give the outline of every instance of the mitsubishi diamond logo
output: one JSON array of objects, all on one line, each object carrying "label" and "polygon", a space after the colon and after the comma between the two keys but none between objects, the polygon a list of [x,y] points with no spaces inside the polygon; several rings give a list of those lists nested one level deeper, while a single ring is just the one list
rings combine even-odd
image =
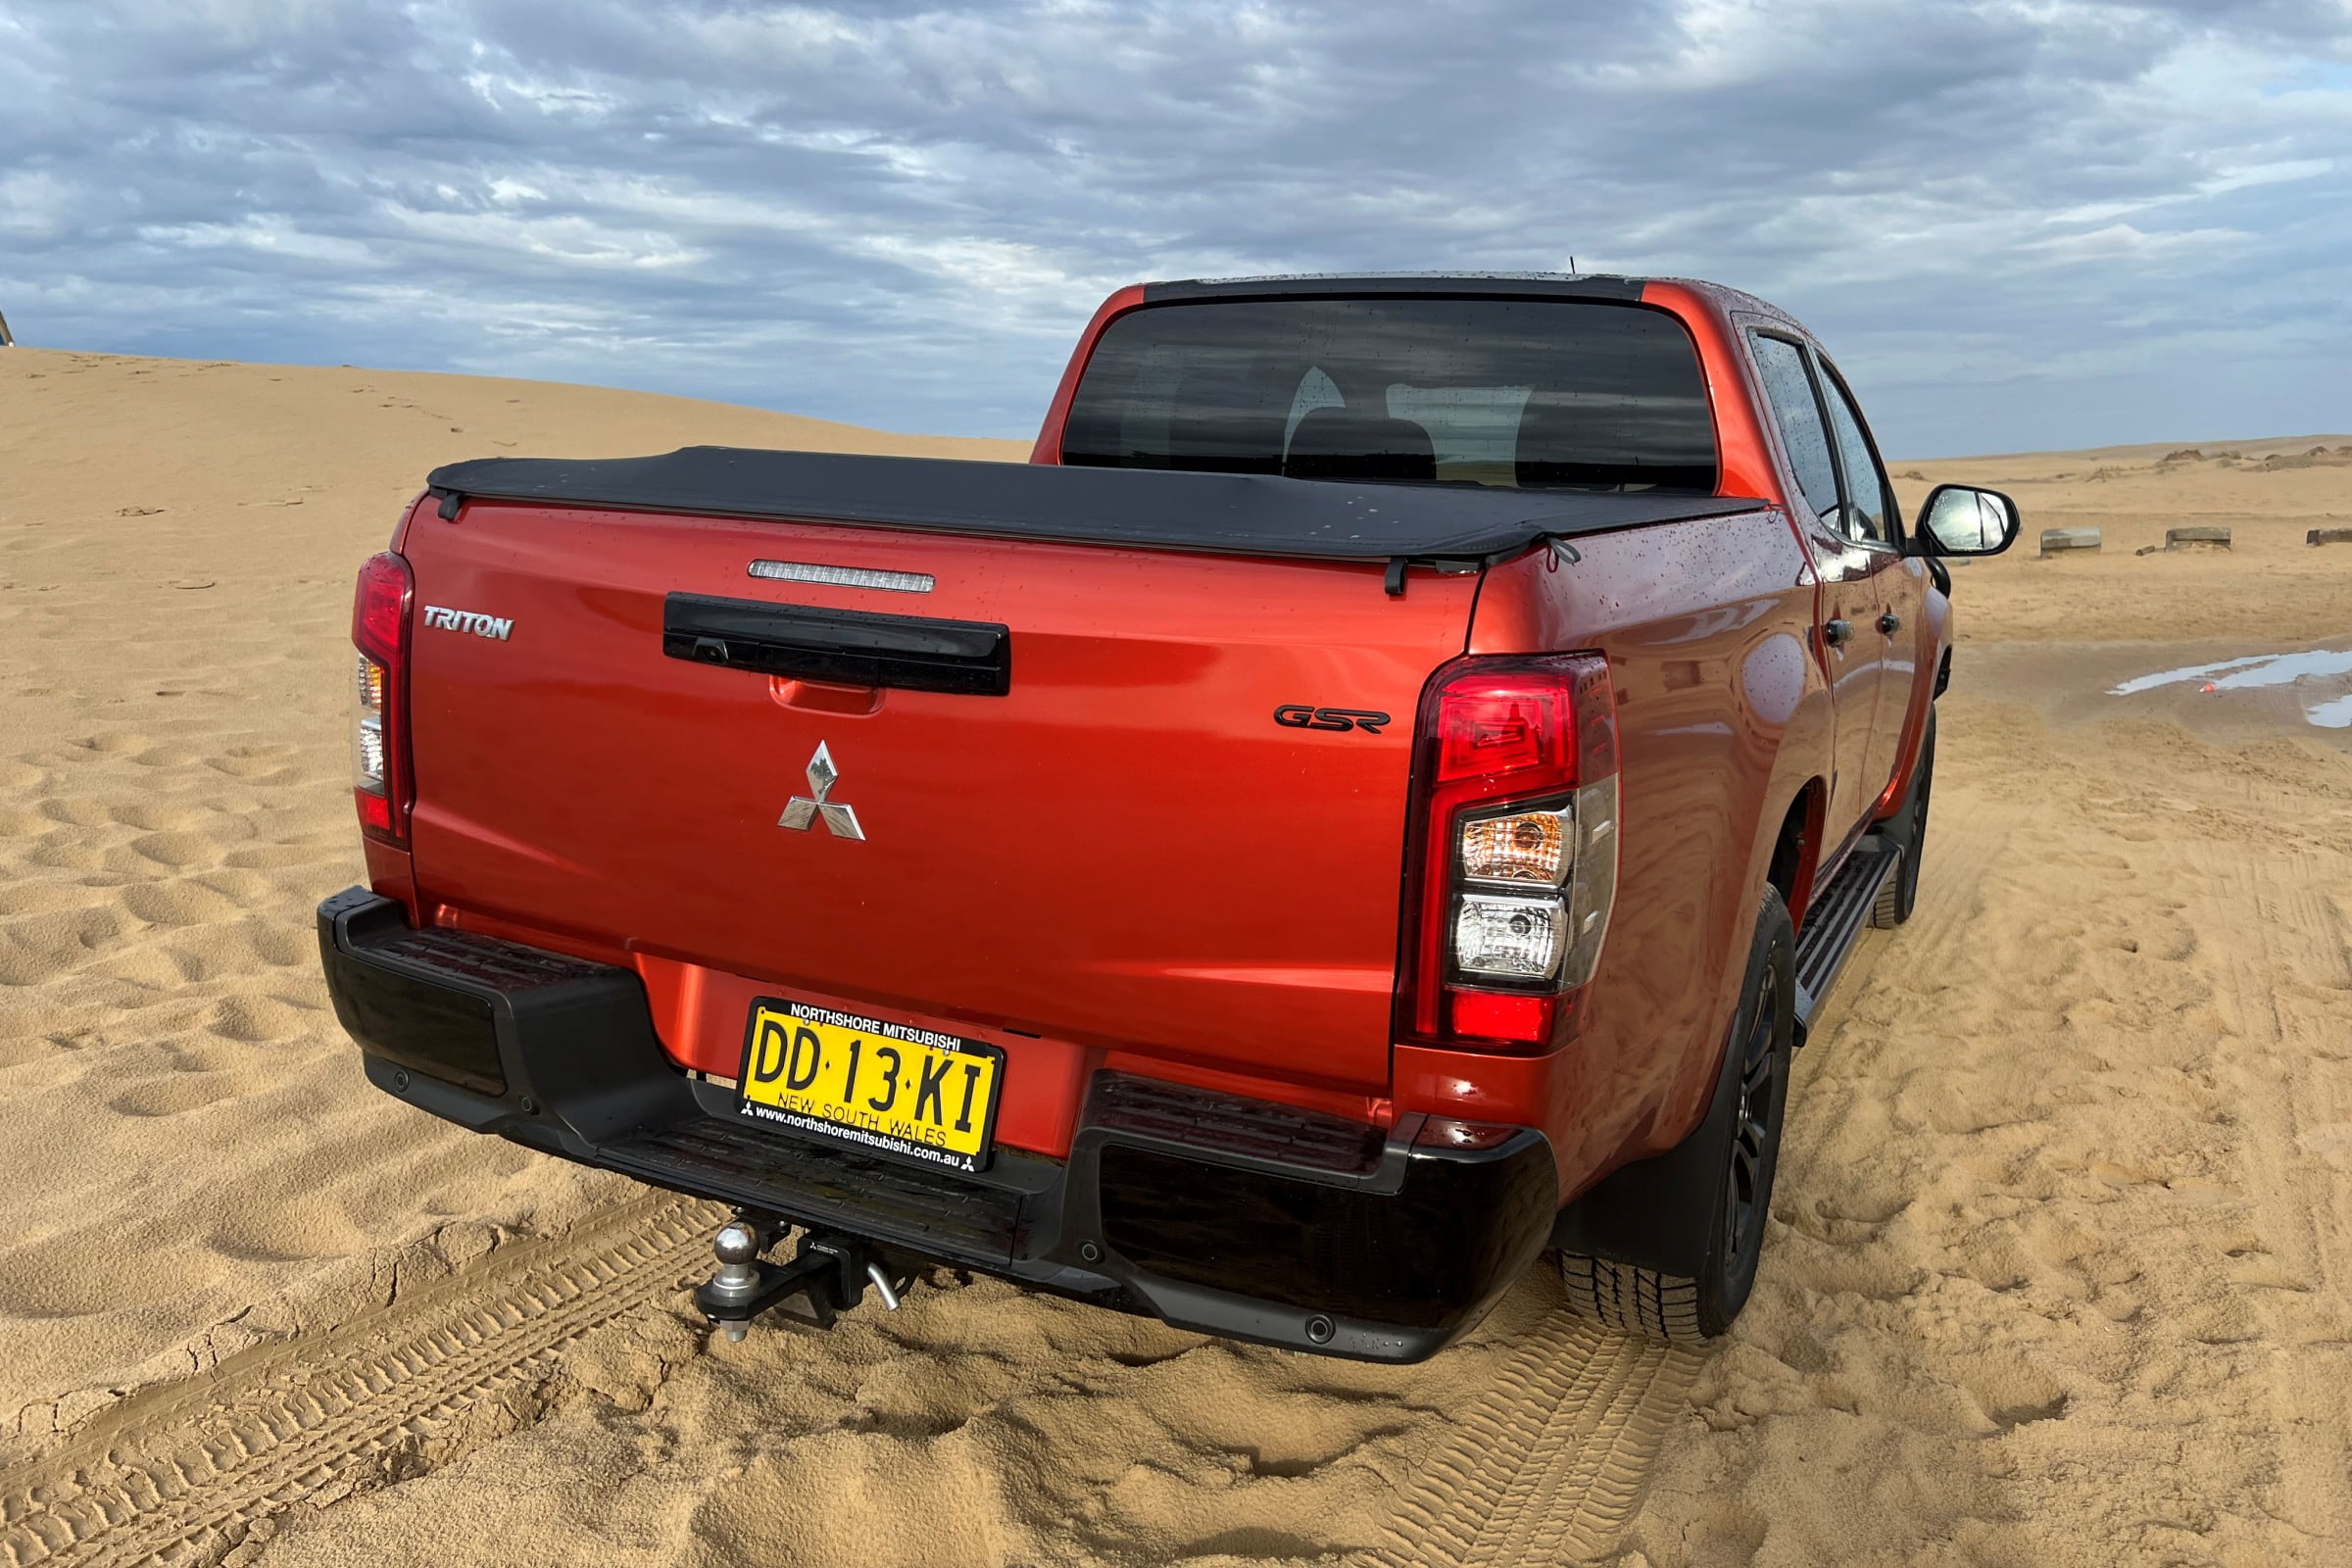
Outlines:
[{"label": "mitsubishi diamond logo", "polygon": [[810,794],[791,798],[778,821],[780,827],[796,831],[807,831],[820,813],[829,831],[841,838],[861,841],[865,838],[853,807],[829,800],[829,793],[838,779],[838,772],[825,744],[820,741],[807,767],[807,777]]}]

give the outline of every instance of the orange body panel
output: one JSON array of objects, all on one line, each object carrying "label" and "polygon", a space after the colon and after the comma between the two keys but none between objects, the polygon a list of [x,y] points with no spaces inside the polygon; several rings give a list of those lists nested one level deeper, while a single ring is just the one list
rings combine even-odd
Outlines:
[{"label": "orange body panel", "polygon": [[[415,639],[412,720],[418,793],[411,833],[418,893],[458,921],[510,920],[574,952],[611,951],[714,971],[728,1007],[669,1006],[664,1045],[682,1065],[728,1077],[737,1067],[750,984],[938,1027],[1011,1032],[1015,1070],[1035,1053],[1128,1052],[1192,1070],[1268,1080],[1310,1102],[1339,1097],[1359,1116],[1386,1098],[1411,713],[1427,671],[1459,653],[1477,579],[1418,573],[1405,599],[1385,595],[1379,568],[473,502],[452,522],[425,512],[407,537],[420,604],[495,607],[514,624],[509,642],[423,629]],[[814,686],[662,656],[663,595],[671,590],[1004,623],[1017,627],[1012,691],[1004,698]],[[930,572],[939,586],[924,597],[750,579],[747,564],[762,557]],[[867,834],[861,843],[777,825],[821,741]],[[1301,701],[1390,711],[1404,721],[1378,734],[1278,727],[1273,710]],[[1064,1118],[1006,1109],[1005,1141],[1056,1153]]]},{"label": "orange body panel", "polygon": [[[1539,1124],[1551,1137],[1566,1190],[1576,1191],[1618,1163],[1671,1147],[1698,1118],[1720,1052],[1775,831],[1832,732],[1830,694],[1807,651],[1813,605],[1810,563],[1779,512],[1660,525],[1577,540],[1574,564],[1547,550],[1490,571],[1470,642],[1473,654],[1577,646],[1606,653],[1616,690],[1622,800],[1618,898],[1579,1037],[1540,1080]],[[1446,1063],[1434,1063],[1418,1088],[1397,1083],[1399,1107],[1438,1109],[1419,1098],[1446,1081]]]}]

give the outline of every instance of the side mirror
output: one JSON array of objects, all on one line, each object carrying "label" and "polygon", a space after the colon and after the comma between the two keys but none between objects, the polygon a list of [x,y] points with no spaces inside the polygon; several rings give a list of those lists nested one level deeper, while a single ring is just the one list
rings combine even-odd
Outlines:
[{"label": "side mirror", "polygon": [[2015,501],[2003,493],[1971,485],[1937,485],[1930,494],[1920,514],[1915,547],[1918,554],[1933,556],[1989,556],[2003,552],[2013,544],[2022,530],[2022,518]]}]

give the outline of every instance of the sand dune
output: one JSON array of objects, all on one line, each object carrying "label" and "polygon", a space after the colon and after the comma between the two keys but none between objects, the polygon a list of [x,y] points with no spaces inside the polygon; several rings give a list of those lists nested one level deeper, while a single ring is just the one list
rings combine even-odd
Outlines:
[{"label": "sand dune", "polygon": [[[2006,558],[1958,571],[1959,652],[1919,917],[1867,943],[1800,1068],[1771,1247],[1751,1312],[1703,1357],[1609,1339],[1564,1321],[1550,1281],[1533,1277],[1467,1343],[1422,1368],[1374,1369],[1252,1349],[947,1275],[823,1338],[760,1330],[739,1347],[709,1343],[676,1287],[701,1269],[707,1211],[432,1123],[368,1090],[317,978],[310,906],[359,874],[343,750],[348,578],[434,461],[507,450],[615,453],[705,440],[1017,458],[1018,443],[930,442],[679,399],[457,377],[147,361],[15,350],[0,354],[0,1561],[465,1562],[1160,1563],[1352,1559],[1397,1563],[2319,1563],[2352,1560],[2352,732],[2318,728],[2281,690],[2202,692],[2197,681],[2109,697],[2131,674],[2352,639],[2352,547],[2307,548],[2305,527],[2352,519],[2350,436],[1895,465],[1912,499],[1936,477],[2007,483],[2039,525],[2096,521],[2109,541],[2097,559]],[[2132,554],[2184,520],[2230,524],[2230,553]]]}]

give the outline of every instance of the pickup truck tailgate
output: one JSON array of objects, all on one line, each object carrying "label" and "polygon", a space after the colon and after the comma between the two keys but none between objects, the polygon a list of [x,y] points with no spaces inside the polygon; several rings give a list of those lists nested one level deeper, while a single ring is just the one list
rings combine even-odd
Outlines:
[{"label": "pickup truck tailgate", "polygon": [[[420,509],[404,541],[416,577],[411,720],[417,794],[411,838],[423,896],[459,908],[903,1012],[982,1023],[1356,1092],[1386,1090],[1413,712],[1426,677],[1463,648],[1477,577],[1414,572],[1404,597],[1384,594],[1381,567],[479,501],[449,521]],[[739,645],[663,648],[671,595],[708,628],[710,600],[978,624],[932,640],[965,670],[934,679],[893,664],[872,687],[841,683],[871,666],[846,663],[824,684],[751,669]],[[916,593],[754,576],[755,561],[920,574],[934,586]],[[1388,723],[1325,729],[1276,721],[1286,706],[1390,714]],[[999,696],[971,669],[990,626],[1005,627],[1009,673]],[[821,746],[833,777],[810,778]]]}]

